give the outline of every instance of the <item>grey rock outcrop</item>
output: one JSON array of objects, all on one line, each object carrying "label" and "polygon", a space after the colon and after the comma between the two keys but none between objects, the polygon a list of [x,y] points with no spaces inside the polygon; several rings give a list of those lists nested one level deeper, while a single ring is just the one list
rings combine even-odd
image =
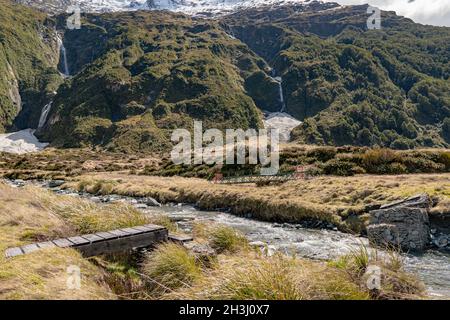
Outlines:
[{"label": "grey rock outcrop", "polygon": [[367,228],[368,237],[370,242],[376,245],[386,247],[386,246],[398,248],[399,246],[402,250],[409,251],[421,251],[425,249],[429,242],[430,238],[430,227],[428,213],[430,207],[432,203],[428,195],[422,194],[403,200],[381,206],[379,210],[374,210],[370,212],[371,217],[369,226]]}]

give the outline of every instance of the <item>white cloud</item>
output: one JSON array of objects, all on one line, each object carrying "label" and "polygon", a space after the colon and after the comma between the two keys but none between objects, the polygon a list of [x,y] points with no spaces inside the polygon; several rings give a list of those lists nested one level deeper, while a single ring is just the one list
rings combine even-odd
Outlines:
[{"label": "white cloud", "polygon": [[413,19],[415,22],[440,26],[450,26],[450,0],[329,0],[329,2],[337,2],[341,4],[364,4],[368,3],[383,10],[394,11],[399,15]]}]

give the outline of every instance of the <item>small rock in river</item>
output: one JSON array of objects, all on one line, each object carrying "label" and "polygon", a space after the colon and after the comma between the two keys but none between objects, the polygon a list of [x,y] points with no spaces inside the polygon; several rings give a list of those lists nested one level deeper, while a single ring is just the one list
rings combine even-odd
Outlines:
[{"label": "small rock in river", "polygon": [[255,241],[248,244],[251,246],[260,249],[261,252],[266,255],[270,257],[271,256],[277,251],[276,247],[272,245],[268,245],[267,243],[260,241]]},{"label": "small rock in river", "polygon": [[264,247],[268,245],[264,242],[260,241],[253,241],[255,242],[250,242],[249,245],[253,247],[261,247],[259,248]]},{"label": "small rock in river", "polygon": [[148,197],[144,198],[141,202],[146,204],[147,206],[160,207],[161,207],[161,204],[153,198],[151,197]]},{"label": "small rock in river", "polygon": [[91,196],[90,200],[97,203],[102,202],[102,199],[99,197],[94,197],[96,196],[92,197]]},{"label": "small rock in river", "polygon": [[48,187],[51,188],[55,188],[59,187],[65,183],[65,181],[63,180],[51,180],[50,182],[49,180]]},{"label": "small rock in river", "polygon": [[437,247],[442,248],[446,247],[449,243],[449,240],[444,236],[442,236],[438,238],[434,241],[434,243]]}]

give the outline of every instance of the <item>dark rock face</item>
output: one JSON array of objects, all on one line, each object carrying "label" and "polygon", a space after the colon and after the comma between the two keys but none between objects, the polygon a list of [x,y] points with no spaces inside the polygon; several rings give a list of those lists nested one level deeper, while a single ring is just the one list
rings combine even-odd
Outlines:
[{"label": "dark rock face", "polygon": [[374,210],[370,212],[371,216],[370,224],[367,228],[368,237],[371,243],[381,246],[390,246],[399,247],[403,250],[408,251],[421,251],[425,249],[429,242],[430,228],[428,213],[431,204],[431,200],[426,193],[400,201],[385,205],[378,210]]}]

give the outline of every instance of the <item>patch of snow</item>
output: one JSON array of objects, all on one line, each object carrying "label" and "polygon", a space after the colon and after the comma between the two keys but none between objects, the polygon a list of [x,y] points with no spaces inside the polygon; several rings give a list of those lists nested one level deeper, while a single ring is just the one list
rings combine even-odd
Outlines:
[{"label": "patch of snow", "polygon": [[31,129],[27,129],[16,132],[4,134],[0,134],[0,152],[3,152],[19,154],[29,153],[39,151],[43,149],[48,146],[48,143],[41,143],[34,135],[35,130]]},{"label": "patch of snow", "polygon": [[291,131],[302,123],[302,122],[296,119],[290,115],[286,113],[282,112],[273,112],[275,113],[270,113],[265,117],[264,124],[266,129],[279,129],[280,133],[280,142],[286,142],[290,141]]}]

